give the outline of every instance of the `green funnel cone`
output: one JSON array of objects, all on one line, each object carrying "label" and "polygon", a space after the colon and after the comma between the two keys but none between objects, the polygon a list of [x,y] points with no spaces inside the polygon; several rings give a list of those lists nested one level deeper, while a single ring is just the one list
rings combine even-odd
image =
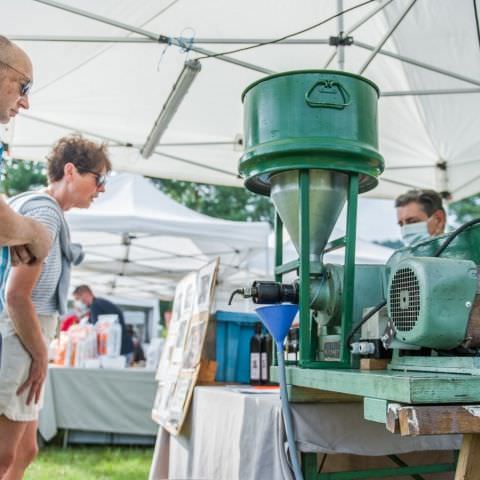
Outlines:
[{"label": "green funnel cone", "polygon": [[274,339],[278,343],[283,343],[284,340],[290,328],[294,318],[298,311],[298,305],[290,304],[280,304],[276,305],[270,305],[257,308],[256,312],[259,317]]}]

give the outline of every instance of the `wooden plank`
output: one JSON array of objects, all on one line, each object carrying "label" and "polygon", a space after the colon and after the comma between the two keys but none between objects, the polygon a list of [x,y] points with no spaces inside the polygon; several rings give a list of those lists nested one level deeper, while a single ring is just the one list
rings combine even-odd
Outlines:
[{"label": "wooden plank", "polygon": [[455,480],[478,480],[480,473],[480,434],[466,434],[463,439],[459,455],[455,477]]},{"label": "wooden plank", "polygon": [[386,370],[388,365],[389,359],[382,359],[366,358],[362,358],[360,361],[360,370]]},{"label": "wooden plank", "polygon": [[[287,368],[287,383],[292,385],[359,396],[385,399],[400,403],[416,404],[480,403],[480,376],[418,372],[384,371],[364,371],[352,369],[309,369],[291,366]],[[272,367],[273,381],[278,380],[277,368]]]},{"label": "wooden plank", "polygon": [[364,418],[367,420],[385,424],[387,420],[387,400],[374,398],[365,397],[363,400],[364,408]]},{"label": "wooden plank", "polygon": [[387,411],[386,418],[387,416],[386,425],[387,430],[392,433],[399,434],[400,432],[400,426],[399,421],[398,412],[402,405],[397,403],[389,403],[387,407]]},{"label": "wooden plank", "polygon": [[362,401],[362,397],[345,394],[302,387],[287,385],[288,398],[290,402],[297,403],[343,403],[360,402]]},{"label": "wooden plank", "polygon": [[425,406],[412,405],[408,406],[403,406],[398,409],[398,415],[400,426],[400,432],[402,436],[432,435],[441,434],[476,433],[480,433],[480,405],[443,405]]}]

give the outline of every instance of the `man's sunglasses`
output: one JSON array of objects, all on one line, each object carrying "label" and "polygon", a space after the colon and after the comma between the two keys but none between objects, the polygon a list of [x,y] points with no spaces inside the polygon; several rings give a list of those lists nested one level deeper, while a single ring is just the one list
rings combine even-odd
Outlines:
[{"label": "man's sunglasses", "polygon": [[99,174],[99,173],[94,171],[82,168],[77,168],[78,171],[82,173],[89,173],[95,176],[95,179],[97,188],[100,188],[105,186],[107,179],[107,175],[103,174]]},{"label": "man's sunglasses", "polygon": [[20,85],[20,95],[23,96],[27,96],[29,93],[33,84],[33,81],[27,77],[24,73],[7,63],[3,61],[0,60],[0,63],[8,67],[21,75],[28,80],[24,81],[26,82],[21,82]]}]

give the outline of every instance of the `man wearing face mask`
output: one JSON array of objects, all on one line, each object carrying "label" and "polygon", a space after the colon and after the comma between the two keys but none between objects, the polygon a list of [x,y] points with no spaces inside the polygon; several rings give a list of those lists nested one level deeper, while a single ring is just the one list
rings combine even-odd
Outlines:
[{"label": "man wearing face mask", "polygon": [[446,213],[443,207],[440,195],[435,190],[411,190],[397,197],[395,204],[398,223],[401,228],[401,232],[402,240],[405,245],[409,246],[435,236],[441,235],[445,232],[446,218]]},{"label": "man wearing face mask", "polygon": [[130,362],[128,361],[133,354],[134,346],[131,336],[128,335],[123,313],[120,308],[108,300],[100,297],[95,297],[92,291],[88,285],[80,285],[72,292],[75,300],[75,310],[81,315],[85,314],[89,309],[90,313],[89,322],[93,324],[97,323],[99,315],[110,314],[117,314],[122,333],[121,349],[120,354],[127,356],[127,366]]}]

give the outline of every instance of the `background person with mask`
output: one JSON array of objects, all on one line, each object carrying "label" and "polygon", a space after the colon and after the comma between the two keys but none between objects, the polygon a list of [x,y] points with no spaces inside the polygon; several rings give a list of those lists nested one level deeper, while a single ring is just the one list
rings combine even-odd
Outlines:
[{"label": "background person with mask", "polygon": [[435,190],[411,190],[401,195],[395,200],[398,224],[401,228],[401,232],[402,240],[405,245],[410,245],[429,238],[443,234],[445,232],[446,218],[446,213],[443,207],[440,195]]},{"label": "background person with mask", "polygon": [[121,349],[120,354],[126,356],[127,365],[130,365],[133,355],[134,347],[132,337],[128,335],[123,313],[121,309],[110,301],[106,299],[94,296],[91,288],[87,285],[81,285],[76,287],[73,293],[75,301],[75,309],[78,311],[84,311],[89,308],[90,314],[89,322],[93,324],[97,323],[99,315],[110,314],[116,314],[118,317],[122,333]]}]

